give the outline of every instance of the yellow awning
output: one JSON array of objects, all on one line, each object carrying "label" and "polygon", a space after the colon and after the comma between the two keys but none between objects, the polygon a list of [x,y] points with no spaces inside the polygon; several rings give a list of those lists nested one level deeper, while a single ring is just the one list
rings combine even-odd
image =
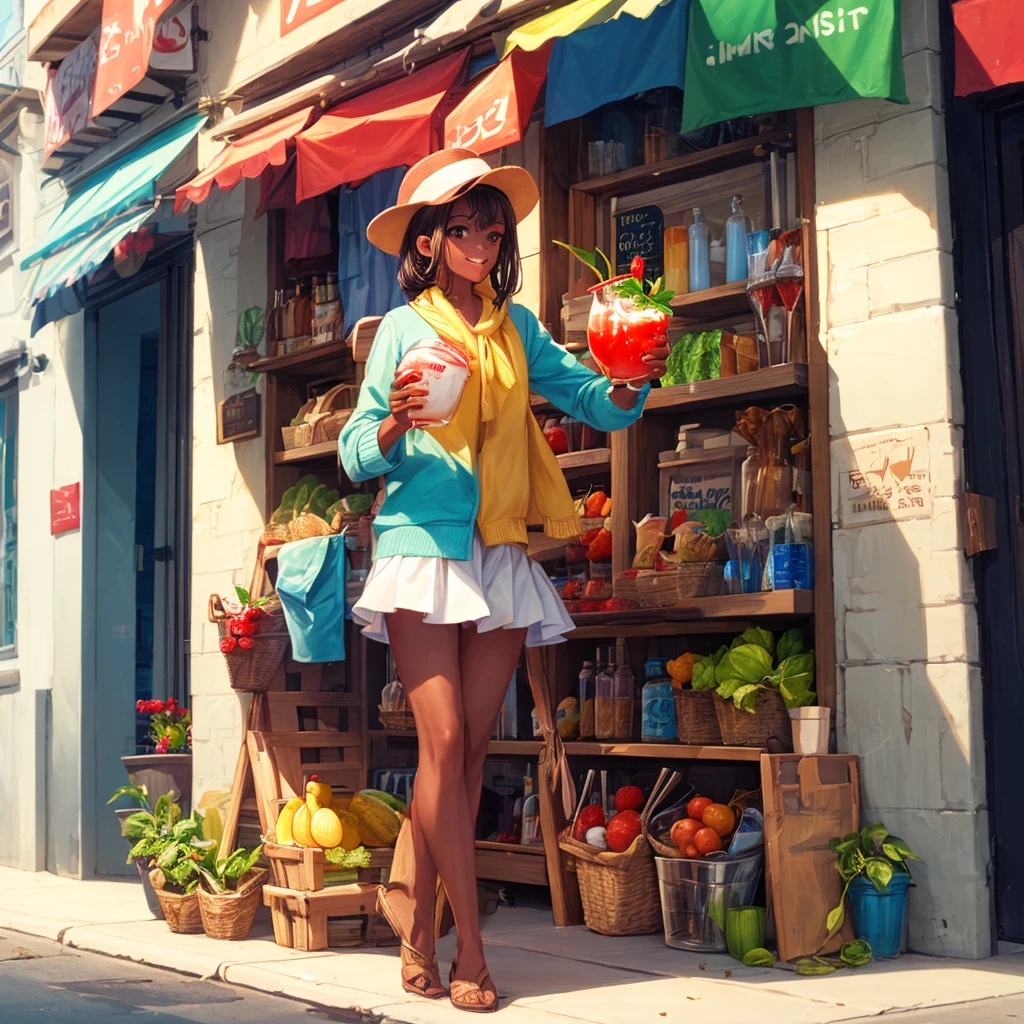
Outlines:
[{"label": "yellow awning", "polygon": [[566,36],[594,25],[606,23],[624,14],[640,19],[648,18],[657,8],[671,0],[577,0],[569,5],[544,14],[515,28],[506,38],[502,53],[504,57],[516,47],[530,51],[538,49],[550,40]]}]

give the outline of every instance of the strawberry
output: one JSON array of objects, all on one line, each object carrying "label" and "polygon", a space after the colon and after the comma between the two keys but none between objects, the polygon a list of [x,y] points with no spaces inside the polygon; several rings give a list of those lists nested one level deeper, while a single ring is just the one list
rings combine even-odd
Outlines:
[{"label": "strawberry", "polygon": [[240,650],[247,651],[253,649],[254,641],[251,636],[244,636],[238,639],[238,646]]},{"label": "strawberry", "polygon": [[238,643],[235,637],[231,636],[221,638],[220,645],[220,649],[223,654],[229,654],[234,652]]},{"label": "strawberry", "polygon": [[586,833],[590,828],[604,826],[606,822],[604,811],[599,805],[591,804],[582,808],[573,831],[573,837],[582,841]]}]

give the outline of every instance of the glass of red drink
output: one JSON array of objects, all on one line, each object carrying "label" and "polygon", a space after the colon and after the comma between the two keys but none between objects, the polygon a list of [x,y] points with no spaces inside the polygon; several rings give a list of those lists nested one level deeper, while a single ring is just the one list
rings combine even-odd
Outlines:
[{"label": "glass of red drink", "polygon": [[768,326],[768,316],[773,306],[779,304],[775,286],[774,276],[766,266],[767,251],[750,254],[748,260],[749,278],[746,290],[749,302],[755,315],[759,340],[759,359],[761,367],[773,366]]},{"label": "glass of red drink", "polygon": [[605,375],[615,384],[624,384],[647,376],[648,368],[643,359],[643,354],[664,343],[670,316],[655,308],[640,308],[631,295],[619,295],[616,287],[632,275],[622,275],[588,289],[593,296],[587,327],[590,352]]},{"label": "glass of red drink", "polygon": [[783,363],[788,362],[790,357],[794,312],[803,292],[804,284],[804,270],[793,258],[792,247],[787,247],[775,273],[774,285],[782,306],[786,311],[787,322],[782,357]]}]

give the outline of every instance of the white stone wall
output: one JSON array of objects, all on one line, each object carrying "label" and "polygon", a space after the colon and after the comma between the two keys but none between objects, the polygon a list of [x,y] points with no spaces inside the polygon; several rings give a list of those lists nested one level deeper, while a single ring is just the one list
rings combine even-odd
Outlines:
[{"label": "white stone wall", "polygon": [[[962,552],[956,508],[963,485],[963,419],[940,70],[938,0],[904,0],[903,37],[909,106],[864,100],[815,110],[817,230],[822,340],[829,358],[839,747],[861,755],[862,821],[882,820],[923,858],[910,898],[909,943],[911,950],[978,958],[992,953],[992,921],[977,625],[971,568]],[[895,433],[913,430],[917,448],[928,450],[930,511],[921,518],[854,524],[839,487],[854,464],[853,448]]]},{"label": "white stone wall", "polygon": [[251,182],[225,194],[215,187],[206,203],[197,207],[194,303],[193,488],[191,671],[193,726],[193,803],[207,790],[230,786],[242,737],[246,698],[230,688],[217,628],[208,621],[207,606],[210,593],[230,594],[234,585],[248,586],[258,540],[264,524],[265,438],[225,445],[216,444],[216,403],[224,398],[223,375],[234,349],[238,314],[249,306],[266,306],[267,260],[266,218],[253,223],[252,212],[258,199],[258,183]]}]

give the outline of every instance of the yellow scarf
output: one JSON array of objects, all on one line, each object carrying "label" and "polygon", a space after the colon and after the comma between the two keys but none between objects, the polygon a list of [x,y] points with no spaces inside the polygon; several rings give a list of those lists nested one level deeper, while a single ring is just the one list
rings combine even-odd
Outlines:
[{"label": "yellow scarf", "polygon": [[527,544],[527,525],[542,525],[549,537],[564,539],[579,535],[581,527],[562,471],[530,409],[528,367],[522,340],[506,308],[494,306],[495,292],[487,280],[474,289],[484,302],[480,320],[472,329],[436,286],[423,291],[412,303],[414,310],[441,336],[465,350],[473,373],[452,423],[442,428],[428,428],[428,432],[454,457],[476,473],[480,491],[480,505],[477,522],[484,545]]}]

